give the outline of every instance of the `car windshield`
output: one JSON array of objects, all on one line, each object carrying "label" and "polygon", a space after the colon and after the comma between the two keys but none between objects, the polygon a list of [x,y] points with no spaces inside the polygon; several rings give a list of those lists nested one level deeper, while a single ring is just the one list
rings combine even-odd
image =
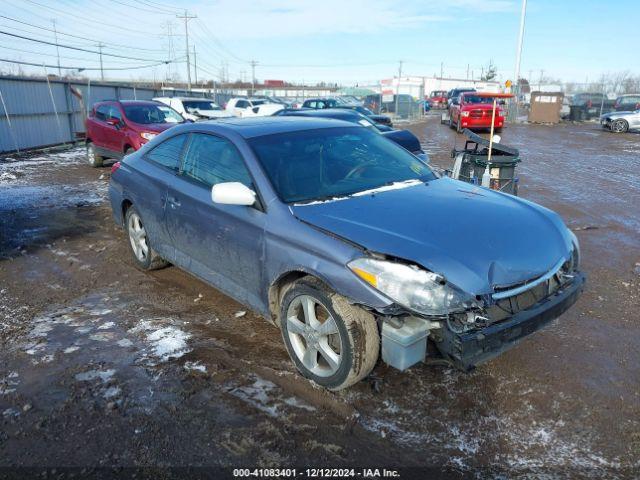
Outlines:
[{"label": "car windshield", "polygon": [[313,201],[345,196],[399,182],[411,180],[425,181],[437,178],[427,165],[401,147],[368,128],[352,127],[342,127],[291,132],[257,137],[248,140],[279,196],[285,203]]},{"label": "car windshield", "polygon": [[490,104],[494,101],[492,97],[481,97],[477,95],[463,95],[463,102],[466,104]]},{"label": "car windshield", "polygon": [[183,123],[185,119],[175,111],[169,107],[160,105],[125,105],[124,110],[125,116],[131,121],[140,124],[152,124],[175,123]]},{"label": "car windshield", "polygon": [[183,105],[187,112],[192,113],[198,110],[222,110],[216,103],[212,101],[200,100],[194,101],[188,100],[190,101],[183,101]]},{"label": "car windshield", "polygon": [[369,109],[365,107],[361,106],[358,106],[354,108],[357,112],[362,114],[365,115],[374,115],[374,113]]}]

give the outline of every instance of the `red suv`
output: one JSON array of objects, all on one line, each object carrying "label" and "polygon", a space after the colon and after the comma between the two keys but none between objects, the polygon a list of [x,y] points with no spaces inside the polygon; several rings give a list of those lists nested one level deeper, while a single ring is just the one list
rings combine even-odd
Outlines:
[{"label": "red suv", "polygon": [[181,115],[171,108],[157,101],[106,101],[95,103],[86,120],[86,141],[87,157],[90,164],[95,167],[101,167],[105,158],[111,158],[120,159],[125,155],[137,150],[148,141],[168,128],[185,121]]},{"label": "red suv", "polygon": [[[467,92],[461,94],[453,99],[449,109],[449,125],[460,132],[465,128],[472,129],[481,129],[490,128],[491,124],[493,104],[493,97],[486,95],[482,95],[475,92]],[[496,132],[500,132],[505,124],[506,113],[500,104],[496,108],[494,128]]]}]

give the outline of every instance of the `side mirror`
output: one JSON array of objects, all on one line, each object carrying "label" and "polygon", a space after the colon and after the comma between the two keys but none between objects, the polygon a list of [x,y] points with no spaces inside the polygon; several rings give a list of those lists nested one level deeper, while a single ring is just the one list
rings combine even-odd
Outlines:
[{"label": "side mirror", "polygon": [[120,120],[114,117],[109,117],[106,121],[106,123],[112,126],[117,127],[120,125]]},{"label": "side mirror", "polygon": [[245,185],[239,182],[225,182],[214,185],[211,190],[211,198],[214,203],[231,205],[248,206],[252,206],[256,200],[256,193]]}]

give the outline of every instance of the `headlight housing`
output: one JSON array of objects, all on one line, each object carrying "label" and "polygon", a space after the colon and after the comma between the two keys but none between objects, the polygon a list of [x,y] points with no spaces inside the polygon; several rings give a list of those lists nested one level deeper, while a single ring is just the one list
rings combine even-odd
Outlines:
[{"label": "headlight housing", "polygon": [[147,140],[151,140],[157,136],[157,133],[149,132],[143,132],[139,134],[141,137]]},{"label": "headlight housing", "polygon": [[580,266],[581,253],[580,248],[579,242],[577,236],[570,230],[568,230],[573,243],[573,247],[571,255],[571,260],[572,266],[574,270],[578,270]]},{"label": "headlight housing", "polygon": [[462,311],[477,305],[473,296],[460,291],[447,283],[442,276],[422,269],[417,266],[365,257],[356,259],[348,263],[348,267],[360,278],[391,299],[401,305],[420,314],[441,316],[456,311]]}]

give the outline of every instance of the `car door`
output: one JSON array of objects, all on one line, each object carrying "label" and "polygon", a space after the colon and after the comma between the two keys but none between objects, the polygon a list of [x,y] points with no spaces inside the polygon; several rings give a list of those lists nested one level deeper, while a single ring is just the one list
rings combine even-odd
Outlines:
[{"label": "car door", "polygon": [[240,182],[255,190],[253,182],[242,156],[233,143],[226,138],[206,133],[192,133],[184,153],[181,171],[168,191],[167,222],[169,233],[175,247],[177,264],[210,283],[241,302],[260,310],[262,303],[260,293],[263,272],[265,212],[258,207],[216,204],[211,201],[211,186],[226,182]]},{"label": "car door", "polygon": [[101,149],[106,147],[107,126],[106,121],[108,114],[109,106],[105,104],[96,105],[94,115],[92,119],[90,130],[91,138],[96,146]]},{"label": "car door", "polygon": [[166,226],[166,218],[168,186],[173,183],[179,169],[182,153],[189,134],[178,134],[167,139],[147,152],[131,166],[140,174],[131,177],[137,179],[136,183],[131,187],[131,191],[127,193],[132,200],[142,218],[153,248],[165,259],[173,261],[176,254]]},{"label": "car door", "polygon": [[235,105],[234,110],[235,115],[239,116],[240,117],[244,117],[245,115],[246,110],[249,105],[248,101],[244,100],[238,100]]},{"label": "car door", "polygon": [[107,136],[107,147],[114,152],[122,154],[125,141],[127,127],[123,119],[123,115],[119,107],[115,104],[110,104],[109,109],[108,118],[116,120],[119,124],[115,125],[107,125],[109,132]]}]

